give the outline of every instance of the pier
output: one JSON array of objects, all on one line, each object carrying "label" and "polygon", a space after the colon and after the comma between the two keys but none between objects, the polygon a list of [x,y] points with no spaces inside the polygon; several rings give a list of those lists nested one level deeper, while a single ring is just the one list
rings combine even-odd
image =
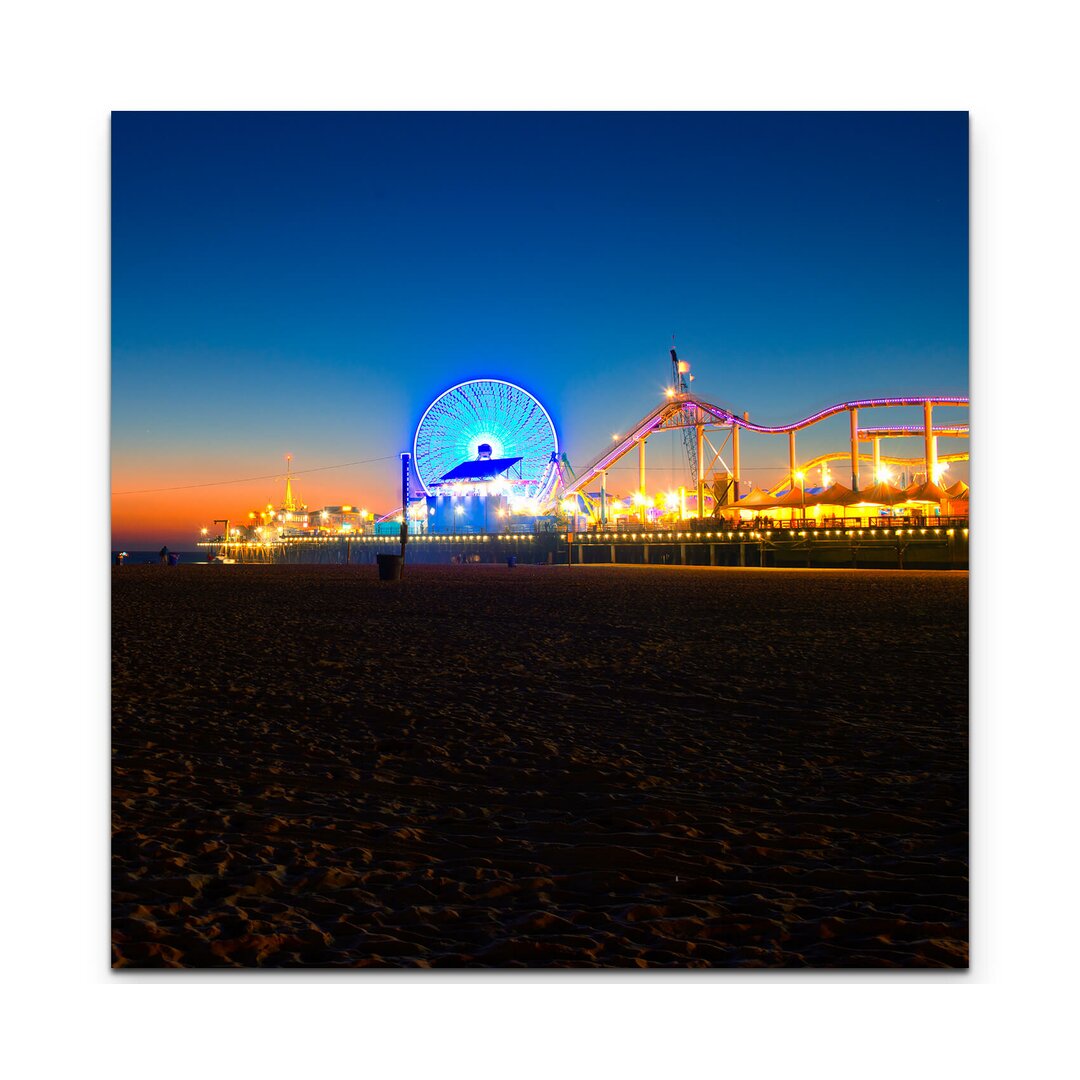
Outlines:
[{"label": "pier", "polygon": [[[898,569],[968,569],[969,526],[967,518],[928,518],[899,525],[888,517],[820,522],[810,519],[759,524],[687,521],[676,527],[622,527],[566,531],[440,534],[415,534],[408,538],[406,561],[413,564],[504,563],[513,555],[520,564],[635,564],[703,566]],[[200,542],[199,547],[240,563],[354,565],[375,564],[377,554],[401,550],[398,535],[364,535],[350,536],[297,536],[262,542],[214,540]]]},{"label": "pier", "polygon": [[618,530],[600,529],[565,534],[565,559],[569,564],[617,563],[708,566],[897,569],[968,569],[968,519],[935,519],[930,524],[895,526],[891,521],[878,519],[823,524],[814,520],[777,522],[765,527],[758,525],[709,529],[696,521],[683,523],[684,528]]}]

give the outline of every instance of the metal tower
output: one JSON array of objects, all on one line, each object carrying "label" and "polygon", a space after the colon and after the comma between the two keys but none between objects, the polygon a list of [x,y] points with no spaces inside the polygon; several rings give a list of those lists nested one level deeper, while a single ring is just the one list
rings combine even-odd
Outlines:
[{"label": "metal tower", "polygon": [[291,454],[286,455],[287,461],[287,473],[284,504],[284,509],[289,512],[295,511],[297,508],[294,498],[291,486]]},{"label": "metal tower", "polygon": [[[676,350],[673,346],[670,350],[672,369],[672,386],[676,399],[690,393],[689,363],[678,359]],[[690,485],[696,489],[698,478],[698,461],[697,446],[694,429],[689,427],[683,427],[682,437],[690,472]]]}]

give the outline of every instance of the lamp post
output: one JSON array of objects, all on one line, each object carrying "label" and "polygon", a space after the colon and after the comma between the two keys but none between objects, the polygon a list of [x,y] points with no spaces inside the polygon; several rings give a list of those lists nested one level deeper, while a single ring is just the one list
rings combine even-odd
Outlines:
[{"label": "lamp post", "polygon": [[411,454],[404,452],[400,454],[401,462],[401,478],[402,514],[400,538],[401,558],[404,559],[408,537],[408,522],[410,493],[410,466]]}]

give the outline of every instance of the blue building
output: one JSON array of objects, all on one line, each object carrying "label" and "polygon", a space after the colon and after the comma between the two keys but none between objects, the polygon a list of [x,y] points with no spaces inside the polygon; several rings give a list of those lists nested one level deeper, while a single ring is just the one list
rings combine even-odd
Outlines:
[{"label": "blue building", "polygon": [[442,476],[434,486],[437,492],[427,496],[428,514],[428,529],[429,533],[446,534],[502,532],[509,526],[511,481],[510,470],[520,465],[521,457],[493,458],[491,445],[484,443],[479,446],[477,460],[463,462]]}]

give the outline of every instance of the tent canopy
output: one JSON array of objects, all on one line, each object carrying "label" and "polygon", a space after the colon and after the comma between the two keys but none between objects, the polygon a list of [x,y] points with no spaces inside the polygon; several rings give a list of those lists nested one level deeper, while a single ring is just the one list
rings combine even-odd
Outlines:
[{"label": "tent canopy", "polygon": [[858,491],[850,491],[838,501],[838,505],[849,506],[876,505],[881,506],[891,506],[905,501],[905,492],[885,482],[879,482],[869,488]]},{"label": "tent canopy", "polygon": [[749,493],[731,506],[732,509],[761,509],[770,508],[778,505],[778,498],[759,488],[754,486]]},{"label": "tent canopy", "polygon": [[780,508],[801,508],[809,504],[812,500],[812,496],[805,494],[799,487],[794,487],[781,496],[773,496],[772,506]]},{"label": "tent canopy", "polygon": [[916,503],[938,504],[950,497],[939,486],[930,481],[917,485],[912,485],[903,492],[901,502]]},{"label": "tent canopy", "polygon": [[851,494],[851,489],[837,482],[807,501],[807,506],[832,505],[844,506],[844,498]]}]

